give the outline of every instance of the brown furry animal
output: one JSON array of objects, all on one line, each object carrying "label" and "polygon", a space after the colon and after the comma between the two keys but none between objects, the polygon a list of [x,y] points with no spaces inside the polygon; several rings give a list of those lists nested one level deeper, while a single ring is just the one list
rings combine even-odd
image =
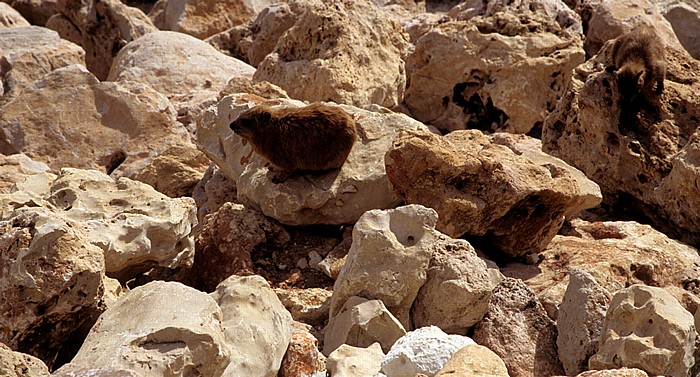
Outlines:
[{"label": "brown furry animal", "polygon": [[624,35],[619,37],[614,41],[611,51],[613,65],[606,68],[607,72],[616,72],[618,89],[624,102],[633,102],[640,93],[646,98],[661,94],[664,88],[664,81],[666,72],[665,53],[663,43],[652,27],[645,26],[639,27]]},{"label": "brown furry animal", "polygon": [[234,132],[251,143],[253,150],[267,159],[274,165],[288,172],[301,171],[320,171],[342,167],[358,136],[354,120],[350,115],[339,107],[316,103],[300,108],[273,109],[262,105],[251,108],[240,115],[230,126]]}]

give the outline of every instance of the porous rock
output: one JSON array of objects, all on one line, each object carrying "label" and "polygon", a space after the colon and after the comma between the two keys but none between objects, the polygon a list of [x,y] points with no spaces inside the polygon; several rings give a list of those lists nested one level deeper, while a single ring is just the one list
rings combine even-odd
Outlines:
[{"label": "porous rock", "polygon": [[533,292],[520,279],[505,278],[492,293],[488,314],[474,327],[473,339],[479,344],[488,348],[497,354],[505,362],[510,377],[533,376],[550,376],[563,374],[563,369],[558,358],[556,341],[557,335],[556,324],[549,318]]},{"label": "porous rock", "polygon": [[289,345],[284,355],[278,375],[280,377],[304,377],[325,376],[326,367],[325,363],[326,359],[318,349],[318,340],[301,324],[295,324],[289,343]]},{"label": "porous rock", "polygon": [[223,325],[227,341],[230,347],[231,361],[223,375],[246,377],[275,376],[279,369],[284,355],[289,344],[292,332],[292,320],[291,316],[281,303],[267,282],[261,276],[249,276],[243,277],[234,275],[223,281],[211,295],[221,308],[223,315]]},{"label": "porous rock", "polygon": [[609,292],[599,285],[591,275],[583,270],[574,267],[569,274],[569,283],[558,311],[557,322],[558,335],[557,340],[558,354],[567,375],[576,375],[587,370],[588,360],[597,350],[606,310],[612,296]]},{"label": "porous rock", "polygon": [[[5,96],[14,91],[27,86],[53,70],[75,64],[85,64],[85,52],[80,46],[60,38],[56,32],[44,28],[43,27],[27,27],[0,29],[0,73],[0,80],[4,83],[0,87],[0,97]],[[6,98],[1,98],[0,103],[9,100]]]},{"label": "porous rock", "polygon": [[452,237],[459,237],[465,234],[483,236],[508,255],[518,256],[541,251],[557,233],[565,217],[595,204],[597,200],[591,193],[592,182],[582,186],[578,183],[586,178],[571,173],[571,169],[567,169],[546,161],[536,162],[516,153],[508,147],[492,143],[480,130],[464,130],[451,133],[443,137],[424,131],[409,131],[401,133],[386,156],[387,175],[394,189],[409,203],[417,203],[436,209],[440,216],[437,229]]},{"label": "porous rock", "polygon": [[476,343],[468,337],[460,335],[448,335],[435,326],[428,326],[411,331],[397,341],[385,357],[381,364],[381,372],[388,377],[414,376],[421,373],[431,376],[440,371],[451,357],[459,350],[468,345]]},{"label": "porous rock", "polygon": [[298,289],[292,288],[288,289],[280,288],[275,288],[274,290],[281,302],[290,313],[294,320],[312,325],[319,325],[325,323],[328,318],[328,313],[332,291],[321,288],[312,288]]},{"label": "porous rock", "polygon": [[604,369],[622,366],[640,368],[653,375],[689,376],[690,369],[694,364],[694,347],[696,335],[693,316],[680,305],[677,300],[663,289],[636,284],[619,291],[613,296],[604,321],[598,352],[589,361],[589,368],[594,369]]},{"label": "porous rock", "polygon": [[46,377],[51,376],[47,366],[39,359],[33,356],[19,352],[12,351],[11,349],[4,344],[0,343],[0,375],[8,377]]},{"label": "porous rock", "polygon": [[223,97],[217,106],[208,109],[197,124],[197,145],[222,171],[225,175],[236,182],[238,202],[260,210],[264,214],[288,225],[329,224],[342,224],[355,222],[367,210],[378,208],[392,208],[400,203],[400,198],[393,191],[385,173],[384,156],[397,132],[402,129],[426,129],[424,125],[404,115],[392,113],[379,107],[364,110],[348,106],[340,106],[352,116],[356,124],[360,138],[353,147],[345,163],[340,169],[323,174],[297,176],[280,183],[272,182],[273,174],[267,169],[268,161],[255,153],[248,143],[230,130],[229,124],[248,108],[262,103],[272,106],[304,106],[302,102],[280,99],[263,102],[260,97],[244,94]]},{"label": "porous rock", "polygon": [[280,37],[275,48],[258,66],[254,79],[270,81],[286,90],[291,97],[311,101],[330,101],[362,107],[375,104],[390,108],[400,105],[406,83],[403,58],[409,49],[408,37],[397,22],[391,19],[369,0],[350,1],[344,0],[310,1],[305,12],[298,17],[295,24]]},{"label": "porous rock", "polygon": [[206,294],[176,282],[155,281],[136,288],[128,293],[102,314],[91,330],[75,358],[55,373],[60,376],[70,376],[86,369],[96,369],[100,375],[171,376],[187,376],[194,375],[221,376],[231,359],[229,349],[222,325],[222,311],[214,300]]},{"label": "porous rock", "polygon": [[[534,0],[514,3],[502,1],[480,2],[465,2],[465,8],[451,11],[452,20],[436,26],[417,40],[415,49],[407,59],[406,67],[408,83],[405,98],[406,107],[416,119],[448,131],[471,128],[493,131],[525,133],[540,125],[549,111],[553,110],[560,96],[564,93],[574,67],[584,61],[580,32],[581,26],[578,16],[558,1],[542,1]],[[558,3],[559,10],[549,8]]]},{"label": "porous rock", "polygon": [[410,310],[421,286],[426,282],[427,270],[433,251],[433,246],[440,233],[434,230],[438,214],[432,209],[417,205],[408,205],[392,210],[369,210],[358,220],[353,230],[353,240],[347,260],[334,285],[329,316],[331,319],[338,315],[348,299],[353,296],[360,295],[367,298],[381,300],[384,304],[406,329],[410,329]]},{"label": "porous rock", "polygon": [[364,377],[375,376],[380,370],[382,361],[385,355],[382,351],[381,346],[377,342],[366,348],[355,347],[343,344],[330,354],[326,362],[326,366],[329,373],[334,377]]},{"label": "porous rock", "polygon": [[477,344],[472,344],[464,347],[454,353],[444,366],[434,377],[510,377],[505,364],[497,354],[485,347]]},{"label": "porous rock", "polygon": [[0,210],[4,216],[17,208],[41,206],[63,218],[70,219],[87,232],[89,243],[100,248],[104,254],[104,268],[108,276],[124,281],[151,268],[174,268],[191,265],[194,252],[193,227],[196,223],[196,210],[194,201],[190,198],[169,198],[145,184],[125,178],[114,179],[104,174],[93,170],[63,169],[58,177],[47,173],[41,173],[17,184],[15,192],[0,195]]},{"label": "porous rock", "polygon": [[0,1],[0,29],[8,28],[25,27],[30,26],[30,23],[17,11],[8,4]]},{"label": "porous rock", "polygon": [[605,370],[593,370],[580,373],[575,377],[650,377],[647,373],[642,370],[635,368],[626,368],[621,368]]},{"label": "porous rock", "polygon": [[127,44],[116,56],[107,77],[108,81],[134,81],[147,84],[170,100],[177,112],[180,120],[188,126],[198,114],[215,101],[217,96],[232,77],[253,78],[254,68],[234,58],[224,55],[205,42],[185,34],[168,31],[160,31],[147,34]]},{"label": "porous rock", "polygon": [[87,68],[100,80],[106,79],[114,58],[121,48],[131,41],[147,33],[158,30],[143,12],[136,8],[130,7],[118,0],[57,0],[57,6],[60,13],[53,16],[47,21],[46,27],[57,31],[61,36],[85,48]]},{"label": "porous rock", "polygon": [[13,185],[27,177],[35,174],[48,171],[49,167],[44,163],[35,161],[23,154],[4,155],[0,154],[0,194],[10,193]]},{"label": "porous rock", "polygon": [[42,208],[22,208],[0,221],[0,247],[3,251],[3,256],[0,260],[0,289],[3,293],[0,302],[0,341],[15,350],[38,357],[51,368],[60,354],[69,357],[78,349],[66,339],[79,339],[84,336],[100,314],[107,308],[104,299],[106,281],[104,256],[101,249],[91,243],[87,232],[77,223]]},{"label": "porous rock", "polygon": [[323,354],[329,355],[343,344],[363,348],[368,347],[375,343],[379,343],[384,352],[388,352],[396,341],[407,333],[404,328],[398,321],[387,309],[381,300],[370,300],[356,296],[352,296],[347,300],[338,314],[331,318],[324,331],[324,345]]},{"label": "porous rock", "polygon": [[[173,146],[190,144],[190,137],[186,129],[176,122],[174,110],[167,99],[146,85],[134,82],[100,82],[82,66],[74,65],[52,71],[25,88],[16,96],[0,107],[0,154],[24,153],[35,161],[44,162],[54,171],[69,167],[100,170],[116,177],[124,176],[132,177],[149,165],[158,154]],[[32,111],[27,111],[27,103],[32,103]]]},{"label": "porous rock", "polygon": [[23,16],[31,25],[44,26],[49,18],[58,12],[56,0],[4,0],[4,2],[9,4]]}]

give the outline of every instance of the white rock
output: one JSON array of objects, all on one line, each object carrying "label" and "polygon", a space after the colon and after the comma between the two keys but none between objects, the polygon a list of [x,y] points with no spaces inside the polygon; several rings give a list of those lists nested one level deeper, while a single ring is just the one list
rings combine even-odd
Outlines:
[{"label": "white rock", "polygon": [[0,5],[0,29],[5,28],[27,27],[31,25],[22,15],[8,4],[3,1]]},{"label": "white rock", "polygon": [[4,155],[0,154],[0,193],[9,193],[16,182],[19,182],[31,175],[48,171],[49,167],[44,163],[35,161],[23,154]]},{"label": "white rock", "polygon": [[334,377],[368,377],[373,376],[380,370],[382,361],[385,356],[378,342],[366,348],[360,348],[347,345],[342,345],[330,354],[326,363],[328,372]]},{"label": "white rock", "polygon": [[[50,373],[48,367],[39,359],[30,355],[12,351],[9,347],[1,343],[0,344],[0,375],[7,377],[49,377]],[[377,370],[380,368],[377,364]]]}]

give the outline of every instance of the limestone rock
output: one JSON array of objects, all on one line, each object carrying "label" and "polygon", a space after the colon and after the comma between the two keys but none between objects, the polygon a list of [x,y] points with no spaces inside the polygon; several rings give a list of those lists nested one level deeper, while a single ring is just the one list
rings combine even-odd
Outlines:
[{"label": "limestone rock", "polygon": [[475,344],[473,340],[468,337],[459,335],[448,335],[438,328],[432,326],[417,329],[408,333],[397,341],[385,357],[381,364],[381,372],[388,377],[414,376],[420,372],[430,376],[435,375],[457,351],[470,344]]},{"label": "limestone rock", "polygon": [[694,8],[690,5],[679,1],[654,2],[659,6],[661,13],[664,17],[671,25],[676,36],[683,47],[696,59],[700,59],[700,36],[694,30],[700,30],[700,9]]},{"label": "limestone rock", "polygon": [[660,288],[636,284],[619,291],[614,295],[607,312],[601,334],[599,350],[589,361],[589,368],[594,369],[602,369],[622,366],[640,368],[653,375],[689,376],[690,369],[694,364],[694,347],[696,335],[693,317],[667,292]]},{"label": "limestone rock", "polygon": [[376,106],[368,111],[348,106],[340,106],[354,118],[361,138],[353,147],[347,160],[341,169],[318,175],[297,176],[279,184],[272,182],[272,175],[265,166],[270,163],[252,151],[250,145],[230,130],[229,124],[248,108],[258,104],[292,106],[303,106],[301,102],[281,99],[262,102],[258,96],[240,94],[223,98],[216,107],[212,107],[205,112],[197,125],[197,144],[210,159],[217,164],[224,174],[236,182],[238,202],[260,210],[264,214],[288,225],[329,224],[342,224],[355,222],[367,210],[378,208],[392,208],[400,203],[400,199],[392,190],[385,173],[384,156],[397,132],[402,129],[425,129],[424,125],[402,114],[395,114]]},{"label": "limestone rock", "polygon": [[215,164],[211,163],[204,175],[194,188],[192,196],[196,202],[198,210],[198,222],[202,225],[205,216],[218,210],[224,203],[236,201],[236,187],[235,182],[222,173],[220,168]]},{"label": "limestone rock", "polygon": [[161,30],[169,30],[191,35],[199,39],[203,39],[249,20],[262,10],[275,1],[269,0],[230,0],[222,1],[200,0],[159,0],[148,14],[154,25]]},{"label": "limestone rock", "polygon": [[583,270],[575,268],[571,269],[569,283],[558,312],[557,323],[558,334],[557,339],[558,354],[567,375],[576,375],[587,370],[588,360],[597,350],[606,310],[611,298],[611,294],[598,284],[592,276]]},{"label": "limestone rock", "polygon": [[352,245],[345,264],[334,285],[329,316],[331,319],[339,314],[346,301],[352,296],[361,295],[368,298],[380,300],[399,321],[405,329],[410,329],[410,310],[420,288],[426,280],[428,267],[433,251],[433,245],[440,234],[434,229],[437,219],[437,214],[434,210],[417,205],[408,205],[392,210],[375,210],[367,211],[354,226]]},{"label": "limestone rock", "polygon": [[[85,64],[85,53],[81,47],[60,38],[56,32],[40,27],[21,27],[5,29],[0,28],[0,66],[0,80],[3,84],[0,88],[0,97],[29,85],[46,74],[56,69],[74,64]],[[8,99],[1,98],[0,104]]]},{"label": "limestone rock", "polygon": [[50,367],[54,365],[58,354],[71,355],[77,350],[67,339],[79,339],[86,334],[89,328],[106,308],[103,299],[106,278],[104,273],[105,265],[102,250],[91,243],[87,232],[77,223],[41,208],[22,208],[0,221],[0,249],[4,251],[0,262],[0,289],[2,296],[0,303],[0,341],[15,350],[38,357]]},{"label": "limestone rock", "polygon": [[133,179],[150,185],[160,192],[172,198],[187,196],[192,196],[195,187],[200,181],[211,162],[202,152],[198,150],[194,144],[188,143],[184,143],[169,147],[157,156],[153,158],[149,164],[145,166],[134,175]]},{"label": "limestone rock", "polygon": [[576,377],[650,377],[647,373],[642,370],[634,368],[620,368],[616,369],[604,370],[593,371],[589,371],[578,374]]},{"label": "limestone rock", "polygon": [[382,361],[385,356],[379,344],[376,343],[366,348],[360,348],[347,345],[342,345],[330,354],[326,363],[327,369],[333,377],[369,377],[373,376],[380,371]]},{"label": "limestone rock", "polygon": [[290,313],[295,321],[297,321],[313,325],[319,324],[320,325],[327,321],[332,291],[321,288],[291,289],[275,288],[274,290],[281,302]]},{"label": "limestone rock", "polygon": [[[471,8],[450,12],[454,20],[438,25],[417,40],[415,50],[408,57],[406,67],[408,83],[404,102],[413,117],[447,131],[471,128],[492,131],[527,133],[542,123],[549,111],[553,110],[560,96],[564,93],[574,67],[584,61],[580,32],[581,26],[578,16],[559,2],[533,0],[513,3],[503,1],[481,2],[465,2],[466,6],[481,5],[480,9]],[[547,12],[552,3],[559,3],[560,11]]]},{"label": "limestone rock", "polygon": [[190,198],[171,199],[157,192],[148,185],[125,178],[115,180],[103,173],[91,170],[63,169],[58,177],[44,173],[18,184],[15,191],[9,194],[0,194],[0,209],[4,217],[16,208],[41,206],[63,218],[70,219],[87,232],[86,238],[90,244],[100,248],[104,254],[104,268],[108,276],[126,280],[153,267],[174,268],[191,265],[194,251],[192,228],[196,223],[195,202]]},{"label": "limestone rock", "polygon": [[17,182],[21,181],[28,176],[48,171],[49,167],[45,163],[35,161],[23,154],[16,154],[7,156],[0,154],[0,194],[10,193],[13,185]]},{"label": "limestone rock", "polygon": [[396,341],[407,333],[404,328],[398,321],[387,309],[381,300],[369,300],[356,296],[352,296],[345,303],[340,311],[329,322],[324,332],[324,346],[323,353],[327,356],[343,344],[364,348],[378,342],[384,352],[388,352]]},{"label": "limestone rock", "polygon": [[231,349],[231,362],[226,369],[225,376],[255,377],[276,375],[291,338],[292,330],[292,320],[291,316],[281,303],[267,282],[261,276],[249,276],[243,277],[234,275],[220,283],[211,295],[218,303],[223,313],[223,326],[225,330],[226,337]]},{"label": "limestone rock", "polygon": [[325,376],[326,365],[325,364],[325,357],[319,352],[317,339],[308,331],[295,326],[292,332],[288,347],[284,355],[278,375],[280,377],[302,377],[306,376],[310,377],[315,376],[320,372],[321,376]]},{"label": "limestone rock", "polygon": [[454,240],[450,243],[440,239],[436,244],[427,272],[427,280],[420,290],[412,306],[411,313],[412,319],[416,328],[432,325],[436,326],[448,333],[463,334],[483,317],[488,310],[490,297],[493,290],[503,278],[497,268],[488,268],[486,263],[478,257],[475,250],[468,242],[461,240]]},{"label": "limestone rock", "polygon": [[557,330],[553,321],[549,318],[533,292],[520,279],[505,278],[494,291],[491,298],[489,311],[484,318],[474,328],[473,339],[479,344],[487,347],[500,356],[505,363],[511,377],[530,376],[550,376],[563,374],[563,369],[558,359],[556,340],[557,336]]},{"label": "limestone rock", "polygon": [[485,347],[475,344],[464,346],[451,357],[440,371],[434,377],[509,377],[507,368],[505,364],[497,354]]},{"label": "limestone rock", "polygon": [[622,111],[621,100],[614,74],[606,72],[604,68],[610,63],[610,41],[604,46],[596,57],[576,68],[570,88],[544,123],[542,136],[543,150],[578,168],[599,185],[604,196],[606,204],[632,208],[663,232],[692,245],[700,245],[700,196],[694,182],[700,168],[694,156],[698,154],[700,134],[700,61],[695,60],[679,47],[675,35],[666,36],[666,23],[643,17],[637,13],[642,12],[646,3],[622,1],[636,16],[625,25],[609,21],[601,30],[613,30],[617,26],[626,30],[637,24],[652,22],[666,47],[667,73],[664,92],[660,96],[647,99],[648,105],[642,106],[636,114],[632,111]]},{"label": "limestone rock", "polygon": [[581,220],[571,221],[572,228],[571,235],[557,235],[540,255],[542,261],[536,266],[527,266],[514,263],[506,266],[500,271],[507,276],[522,278],[538,296],[552,318],[556,318],[557,308],[561,302],[568,283],[568,274],[571,269],[578,268],[590,273],[600,285],[609,292],[615,292],[632,284],[643,284],[665,288],[688,308],[695,307],[700,301],[693,289],[700,277],[700,258],[696,249],[671,239],[649,226],[631,222],[597,222],[591,223]]},{"label": "limestone rock", "polygon": [[595,203],[590,194],[592,183],[582,188],[579,182],[585,178],[571,174],[571,169],[566,169],[546,161],[537,162],[517,154],[507,147],[493,143],[477,129],[449,133],[445,137],[422,131],[403,132],[394,143],[393,147],[386,155],[387,174],[395,190],[409,203],[417,203],[436,209],[440,215],[437,229],[452,237],[459,237],[465,234],[483,236],[508,255],[518,256],[541,251],[556,234],[564,221],[564,217]]},{"label": "limestone rock", "polygon": [[31,25],[44,26],[49,18],[58,12],[56,0],[4,0],[4,2],[8,3],[22,15]]},{"label": "limestone rock", "polygon": [[113,81],[135,81],[147,84],[170,100],[177,111],[180,120],[187,125],[191,123],[198,113],[214,102],[218,94],[232,77],[253,77],[254,68],[236,59],[224,55],[205,42],[185,34],[168,31],[160,31],[147,34],[128,44],[117,53],[106,80]]},{"label": "limestone rock", "polygon": [[269,220],[261,214],[242,205],[228,202],[212,214],[206,216],[196,239],[194,261],[191,273],[194,286],[199,287],[208,292],[212,291],[223,281],[230,276],[236,274],[244,275],[252,273],[252,262],[250,258],[252,252],[269,244],[275,244],[279,245],[289,240],[289,236],[281,226]]},{"label": "limestone rock", "polygon": [[[52,170],[57,171],[64,167],[69,167],[100,170],[116,177],[124,176],[133,177],[147,166],[155,174],[150,166],[158,154],[174,146],[191,144],[190,137],[185,128],[176,122],[174,110],[166,98],[145,85],[133,82],[112,83],[99,81],[82,66],[75,65],[51,71],[41,79],[26,87],[14,98],[0,107],[0,153],[7,154],[23,153],[36,161],[47,163]],[[27,103],[33,104],[32,111],[27,112]]]},{"label": "limestone rock", "polygon": [[288,94],[280,87],[266,81],[252,81],[249,77],[237,76],[230,79],[224,88],[219,93],[218,101],[227,95],[243,93],[253,94],[266,99],[278,99],[280,98],[289,99]]},{"label": "limestone rock", "polygon": [[307,10],[299,16],[294,26],[287,30],[277,42],[275,49],[260,63],[254,76],[254,80],[266,80],[278,85],[287,91],[291,97],[311,101],[330,101],[362,107],[375,104],[390,108],[398,106],[402,99],[406,82],[403,59],[409,48],[408,37],[398,23],[387,16],[369,0],[350,1],[344,0],[310,1]]},{"label": "limestone rock", "polygon": [[62,37],[82,46],[86,52],[86,61],[88,69],[100,80],[106,79],[114,58],[121,48],[131,41],[147,33],[157,30],[145,14],[139,9],[127,6],[118,0],[58,0],[57,3],[60,14],[55,15],[47,21],[46,27],[56,30]]},{"label": "limestone rock", "polygon": [[5,345],[0,342],[0,375],[8,377],[49,377],[50,373],[46,365],[39,359],[33,356],[13,351]]},{"label": "limestone rock", "polygon": [[17,11],[8,4],[0,1],[0,29],[8,28],[25,27],[30,26],[30,23]]},{"label": "limestone rock", "polygon": [[75,358],[55,373],[60,376],[69,376],[78,371],[88,369],[99,369],[98,375],[171,376],[188,376],[193,375],[220,376],[230,361],[229,350],[222,326],[222,311],[210,296],[179,283],[155,281],[136,288],[123,296],[117,303],[104,312],[92,329]]}]

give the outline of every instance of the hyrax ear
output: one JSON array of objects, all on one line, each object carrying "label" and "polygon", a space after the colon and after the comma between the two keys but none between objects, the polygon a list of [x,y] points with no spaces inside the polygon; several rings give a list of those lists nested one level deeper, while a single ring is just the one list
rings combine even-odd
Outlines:
[{"label": "hyrax ear", "polygon": [[643,87],[645,81],[645,77],[644,72],[641,71],[637,73],[637,84],[639,88]]},{"label": "hyrax ear", "polygon": [[271,118],[271,113],[267,111],[264,111],[260,113],[260,118],[262,122],[266,122],[270,120]]}]

